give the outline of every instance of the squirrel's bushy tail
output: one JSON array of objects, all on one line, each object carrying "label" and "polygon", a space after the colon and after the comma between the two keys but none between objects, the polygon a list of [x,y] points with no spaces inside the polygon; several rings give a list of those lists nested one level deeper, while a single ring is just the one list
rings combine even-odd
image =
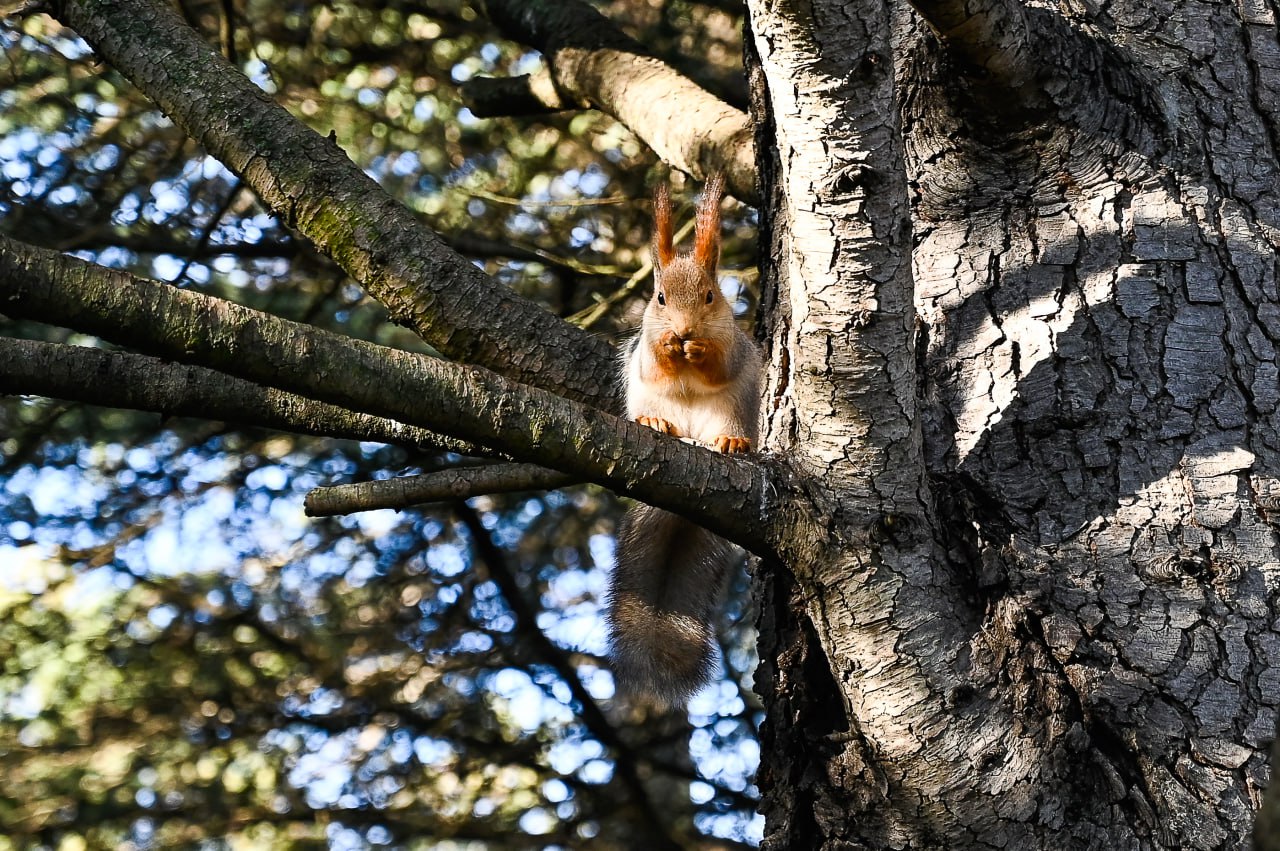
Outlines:
[{"label": "squirrel's bushy tail", "polygon": [[676,515],[645,505],[637,505],[627,513],[618,531],[616,563],[610,582],[606,613],[610,631],[610,652],[616,682],[621,693],[646,695],[666,705],[683,706],[691,696],[709,680],[714,671],[715,634],[712,620],[726,570],[734,556],[734,548],[725,540]]}]

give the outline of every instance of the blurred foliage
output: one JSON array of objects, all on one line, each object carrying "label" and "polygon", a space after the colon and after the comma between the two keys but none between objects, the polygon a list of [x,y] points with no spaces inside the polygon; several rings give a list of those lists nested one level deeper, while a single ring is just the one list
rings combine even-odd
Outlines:
[{"label": "blurred foliage", "polygon": [[[727,679],[695,699],[689,718],[657,718],[613,699],[599,610],[619,501],[597,488],[475,499],[468,503],[313,522],[302,515],[302,496],[314,486],[444,467],[460,459],[417,455],[398,448],[300,436],[38,399],[0,398],[0,787],[0,849],[589,848],[727,847],[759,838],[753,807],[759,707],[749,693],[752,635],[743,574],[724,609]],[[480,121],[461,104],[456,85],[474,75],[528,73],[541,58],[501,38],[465,2],[246,3],[185,2],[185,18],[241,70],[319,132],[329,134],[394,196],[501,282],[566,317],[615,292],[647,252],[648,187],[658,174],[653,158],[626,129],[599,112]],[[282,225],[231,175],[57,21],[36,14],[0,23],[0,233],[366,339],[423,350],[335,266]],[[618,2],[599,8],[702,84],[740,103],[740,14],[732,2]],[[753,266],[752,220],[741,209],[730,215],[725,255],[729,270]],[[97,345],[68,330],[0,318],[0,334]],[[637,320],[639,299],[624,299],[592,330],[614,337]],[[725,286],[748,307],[751,277],[729,274]]]}]

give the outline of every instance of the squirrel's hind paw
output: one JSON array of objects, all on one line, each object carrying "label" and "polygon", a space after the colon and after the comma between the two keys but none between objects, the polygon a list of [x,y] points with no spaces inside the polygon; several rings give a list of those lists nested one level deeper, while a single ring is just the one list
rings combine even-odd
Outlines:
[{"label": "squirrel's hind paw", "polygon": [[642,425],[653,429],[667,435],[678,436],[674,424],[667,420],[659,417],[640,416],[636,418],[636,422]]},{"label": "squirrel's hind paw", "polygon": [[721,435],[716,437],[712,444],[715,450],[719,452],[728,454],[749,452],[751,448],[751,439],[744,437],[738,437],[726,435]]}]

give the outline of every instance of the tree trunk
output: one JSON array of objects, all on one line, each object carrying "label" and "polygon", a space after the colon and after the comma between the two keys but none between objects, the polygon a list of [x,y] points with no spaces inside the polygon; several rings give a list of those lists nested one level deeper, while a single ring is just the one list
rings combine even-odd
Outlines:
[{"label": "tree trunk", "polygon": [[[254,381],[324,405],[311,411],[359,429],[389,426],[347,418],[355,410],[429,428],[650,499],[774,557],[761,565],[761,691],[769,710],[760,776],[768,848],[1023,849],[1233,848],[1244,844],[1266,780],[1265,744],[1274,731],[1280,648],[1273,622],[1277,581],[1279,334],[1276,83],[1280,57],[1271,5],[1125,1],[1096,9],[1069,1],[1052,11],[1013,0],[911,0],[915,13],[885,0],[751,0],[749,45],[762,201],[762,335],[769,353],[764,461],[721,458],[495,376],[289,327],[266,315],[0,244],[5,314],[35,318],[238,376],[219,385],[224,409],[250,398]],[[444,250],[341,155],[239,80],[161,4],[67,0],[53,5],[91,44],[408,324],[448,355],[588,403],[607,404],[612,357],[602,341],[541,315]],[[61,304],[57,274],[95,284]],[[104,365],[162,371],[164,363],[109,357]],[[305,416],[285,410],[274,420],[298,426]]]},{"label": "tree trunk", "polygon": [[1280,234],[1276,194],[1280,52],[1270,6],[1178,3],[1108,5],[1103,15],[1068,4],[1063,12],[998,4],[958,22],[944,3],[917,3],[928,20],[878,1],[752,4],[749,65],[760,132],[765,330],[771,350],[767,444],[803,475],[828,539],[806,541],[762,569],[761,688],[771,709],[762,755],[767,848],[1235,848],[1245,844],[1266,778],[1280,673],[1280,641],[1272,624],[1277,581],[1277,338],[1280,328],[1275,256]]}]

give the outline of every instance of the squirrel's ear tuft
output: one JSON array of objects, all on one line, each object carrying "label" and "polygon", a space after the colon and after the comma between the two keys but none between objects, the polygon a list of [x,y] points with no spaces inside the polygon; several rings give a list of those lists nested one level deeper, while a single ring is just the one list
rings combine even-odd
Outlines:
[{"label": "squirrel's ear tuft", "polygon": [[697,209],[695,242],[693,255],[697,263],[711,276],[715,276],[720,254],[720,203],[724,193],[724,175],[718,172],[709,177]]},{"label": "squirrel's ear tuft", "polygon": [[671,206],[668,188],[665,181],[657,184],[654,194],[653,205],[653,260],[655,268],[662,269],[675,258],[671,214]]}]

